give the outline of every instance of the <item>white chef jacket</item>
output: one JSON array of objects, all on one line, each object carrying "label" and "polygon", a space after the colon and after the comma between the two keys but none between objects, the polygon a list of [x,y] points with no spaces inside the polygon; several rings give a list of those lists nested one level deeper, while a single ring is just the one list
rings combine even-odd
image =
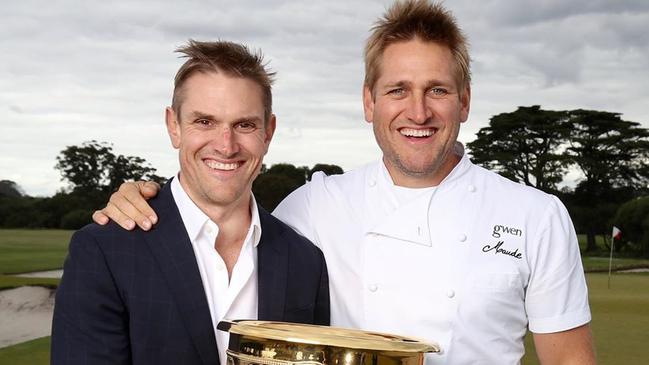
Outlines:
[{"label": "white chef jacket", "polygon": [[530,187],[515,183],[475,165],[464,155],[458,165],[437,187],[425,189],[395,187],[382,161],[339,175],[314,174],[311,181],[288,196],[275,210],[275,216],[292,226],[322,249],[328,265],[331,301],[331,322],[333,326],[350,327],[420,337],[439,344],[443,352],[426,356],[426,365],[449,364],[519,364],[524,352],[523,338],[528,327],[532,332],[543,333],[562,331],[588,323],[591,319],[586,286],[576,235],[567,211],[557,198]]},{"label": "white chef jacket", "polygon": [[177,177],[171,181],[171,188],[172,194],[189,237],[193,248],[211,316],[214,331],[221,365],[227,365],[226,351],[229,343],[229,332],[217,330],[217,324],[224,319],[257,319],[258,311],[257,270],[257,246],[260,242],[261,232],[261,226],[255,199],[252,195],[250,204],[251,218],[251,224],[249,228],[230,278],[224,261],[215,249],[215,244],[219,229],[217,224],[209,219],[207,215],[199,209],[184,190]]}]

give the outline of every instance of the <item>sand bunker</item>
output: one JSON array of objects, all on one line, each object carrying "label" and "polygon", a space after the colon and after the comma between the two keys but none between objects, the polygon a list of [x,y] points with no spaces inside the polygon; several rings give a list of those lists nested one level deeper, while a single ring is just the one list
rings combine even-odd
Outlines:
[{"label": "sand bunker", "polygon": [[42,287],[23,286],[18,288],[0,291],[0,348],[50,335],[54,301],[54,290]]},{"label": "sand bunker", "polygon": [[46,271],[33,272],[20,274],[11,275],[13,276],[20,277],[43,278],[61,278],[63,273],[62,269],[58,270],[54,270]]}]

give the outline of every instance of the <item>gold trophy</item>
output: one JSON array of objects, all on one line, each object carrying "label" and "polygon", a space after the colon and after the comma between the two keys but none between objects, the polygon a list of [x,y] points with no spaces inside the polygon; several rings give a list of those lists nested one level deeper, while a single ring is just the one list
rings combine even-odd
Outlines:
[{"label": "gold trophy", "polygon": [[440,351],[439,346],[417,339],[388,334],[332,327],[281,322],[242,320],[240,321],[223,321],[218,324],[218,330],[230,332],[230,340],[227,352],[227,365],[423,365],[423,353]]}]

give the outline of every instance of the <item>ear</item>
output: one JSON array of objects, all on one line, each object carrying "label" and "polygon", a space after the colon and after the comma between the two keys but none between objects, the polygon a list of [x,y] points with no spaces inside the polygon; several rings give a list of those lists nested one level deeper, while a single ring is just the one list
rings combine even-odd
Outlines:
[{"label": "ear", "polygon": [[467,84],[460,98],[461,107],[460,112],[460,122],[465,122],[468,118],[470,109],[471,89],[470,85]]},{"label": "ear", "polygon": [[266,152],[268,151],[268,148],[274,134],[276,127],[276,118],[275,114],[271,114],[269,119],[265,126],[264,135],[265,133],[265,140],[264,140]]},{"label": "ear", "polygon": [[180,123],[175,112],[170,106],[165,109],[165,118],[167,130],[172,144],[175,149],[178,149],[180,146],[181,136]]},{"label": "ear", "polygon": [[374,106],[374,100],[372,92],[368,86],[364,84],[363,91],[363,100],[364,114],[366,122],[371,123],[373,122]]}]

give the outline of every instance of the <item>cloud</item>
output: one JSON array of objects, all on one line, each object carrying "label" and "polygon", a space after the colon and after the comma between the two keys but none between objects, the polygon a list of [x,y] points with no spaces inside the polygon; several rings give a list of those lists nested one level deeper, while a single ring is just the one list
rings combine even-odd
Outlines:
[{"label": "cloud", "polygon": [[[85,1],[61,0],[54,2],[25,0],[6,3],[0,16],[0,45],[4,51],[0,64],[0,121],[0,171],[34,195],[49,195],[62,185],[59,173],[53,169],[56,154],[67,146],[92,139],[113,142],[117,153],[144,157],[164,175],[172,175],[177,169],[177,156],[169,144],[163,124],[163,108],[170,103],[173,76],[182,62],[172,51],[190,38],[202,40],[225,39],[246,43],[253,48],[261,48],[278,76],[274,89],[274,108],[278,118],[278,132],[266,162],[288,162],[297,164],[336,163],[348,170],[380,156],[369,126],[363,119],[361,96],[363,73],[362,51],[369,27],[392,1],[234,1]],[[649,89],[649,6],[646,1],[577,1],[455,0],[444,3],[453,11],[471,41],[474,78],[472,108],[469,122],[463,125],[459,139],[466,141],[495,114],[515,110],[517,106],[538,104],[555,109],[585,108],[621,112],[626,119],[648,124],[645,104]]]}]

